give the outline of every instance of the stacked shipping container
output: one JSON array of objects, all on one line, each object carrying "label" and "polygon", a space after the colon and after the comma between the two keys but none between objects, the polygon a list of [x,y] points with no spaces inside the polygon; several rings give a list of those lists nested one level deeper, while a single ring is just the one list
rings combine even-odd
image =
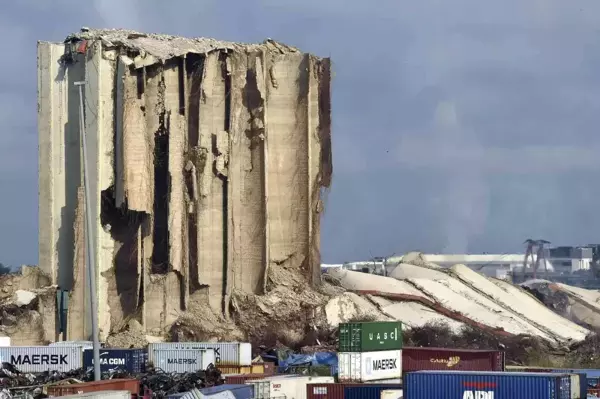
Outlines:
[{"label": "stacked shipping container", "polygon": [[402,324],[398,321],[392,322],[377,322],[343,323],[339,325],[338,370],[338,378],[340,382],[361,382],[396,379],[402,378]]},{"label": "stacked shipping container", "polygon": [[441,348],[428,348],[404,347],[402,355],[402,368],[404,373],[408,372],[424,370],[485,371],[504,371],[505,365],[505,354],[503,351],[481,350],[468,350]]},{"label": "stacked shipping container", "polygon": [[251,366],[252,362],[251,343],[233,342],[172,342],[170,343],[159,343],[149,344],[148,349],[148,360],[153,363],[155,354],[157,350],[183,350],[206,349],[214,350],[216,365],[241,366]]},{"label": "stacked shipping container", "polygon": [[400,384],[366,384],[346,383],[324,384],[315,384],[317,383],[307,385],[307,399],[380,399],[384,394],[384,392],[391,391],[398,393],[402,388]]},{"label": "stacked shipping container", "polygon": [[[147,352],[143,349],[100,349],[100,364],[101,372],[106,372],[117,369],[126,371],[132,373],[140,373],[144,372],[147,358]],[[83,366],[86,368],[93,367],[93,349],[83,349]]]},{"label": "stacked shipping container", "polygon": [[[255,373],[261,375],[274,373],[274,363],[252,363],[250,343],[226,342],[213,343],[201,342],[190,342],[188,343],[169,343],[151,344],[148,349],[130,349],[100,348],[100,355],[101,371],[106,372],[110,370],[120,369],[133,373],[144,373],[148,362],[164,371],[179,373],[194,371],[205,369],[211,364],[215,365],[225,374]],[[47,346],[16,346],[0,347],[0,361],[10,363],[22,372],[35,373],[50,371],[66,372],[83,367],[86,368],[93,367],[93,351],[88,341],[65,341],[53,343]]]},{"label": "stacked shipping container", "polygon": [[0,361],[10,363],[22,372],[31,373],[38,373],[48,371],[56,371],[65,372],[82,367],[82,346],[10,346],[8,347],[0,347]]},{"label": "stacked shipping container", "polygon": [[426,371],[407,373],[404,380],[403,394],[405,399],[428,399],[432,398],[465,399],[575,399],[581,397],[579,376],[572,374],[528,373],[486,372]]},{"label": "stacked shipping container", "polygon": [[262,379],[249,381],[245,384],[253,386],[254,399],[287,398],[290,399],[306,399],[308,391],[307,388],[310,384],[329,384],[334,382],[334,377],[312,376],[278,375]]}]

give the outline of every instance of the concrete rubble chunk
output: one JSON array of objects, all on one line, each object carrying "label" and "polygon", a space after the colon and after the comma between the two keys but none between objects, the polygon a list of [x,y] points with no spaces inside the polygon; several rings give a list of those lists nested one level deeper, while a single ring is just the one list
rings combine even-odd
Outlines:
[{"label": "concrete rubble chunk", "polygon": [[13,303],[18,306],[25,306],[30,304],[37,296],[36,294],[30,291],[21,290],[17,290],[14,294],[13,299]]}]

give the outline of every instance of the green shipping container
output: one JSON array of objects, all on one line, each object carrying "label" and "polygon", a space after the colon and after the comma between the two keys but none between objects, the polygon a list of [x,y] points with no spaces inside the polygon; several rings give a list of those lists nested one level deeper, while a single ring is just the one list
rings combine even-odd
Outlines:
[{"label": "green shipping container", "polygon": [[366,352],[392,350],[398,350],[403,348],[402,324],[398,321],[392,322],[371,322],[349,323],[343,323],[339,325],[339,339],[338,352]]}]

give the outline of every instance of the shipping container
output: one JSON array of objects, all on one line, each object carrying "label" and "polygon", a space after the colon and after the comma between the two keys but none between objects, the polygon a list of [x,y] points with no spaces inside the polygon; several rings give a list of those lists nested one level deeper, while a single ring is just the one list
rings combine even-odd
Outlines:
[{"label": "shipping container", "polygon": [[247,381],[252,380],[264,379],[268,377],[268,375],[260,373],[254,373],[250,374],[234,374],[226,375],[222,374],[222,378],[223,378],[226,384],[245,384]]},{"label": "shipping container", "polygon": [[403,393],[402,389],[397,389],[395,390],[385,390],[381,391],[380,399],[403,399]]},{"label": "shipping container", "polygon": [[[351,383],[335,383],[333,384],[307,384],[307,399],[346,399],[346,394],[350,397],[364,399],[380,399],[382,390],[397,390],[403,388],[398,384],[368,384],[370,385]],[[349,391],[345,392],[346,388]]]},{"label": "shipping container", "polygon": [[402,324],[397,320],[392,322],[371,322],[349,323],[340,323],[338,331],[339,337],[338,352],[366,352],[402,349],[403,343]]},{"label": "shipping container", "polygon": [[223,385],[207,388],[203,388],[198,390],[202,393],[201,394],[208,398],[215,399],[250,399],[254,398],[253,387],[245,384],[237,384],[235,385]]},{"label": "shipping container", "polygon": [[391,351],[365,352],[359,353],[354,352],[338,353],[338,380],[341,382],[362,382],[387,379],[398,378],[402,377],[402,350],[393,350]]},{"label": "shipping container", "polygon": [[73,341],[62,341],[50,343],[48,346],[76,346],[80,347],[84,349],[92,349],[93,347],[93,342],[91,341],[80,340],[77,340]]},{"label": "shipping container", "polygon": [[11,346],[9,347],[0,347],[0,361],[4,362],[8,362],[15,366],[18,370],[28,373],[36,373],[48,371],[58,371],[65,372],[82,367],[82,352],[81,347],[71,346],[58,346],[54,347],[46,346]]},{"label": "shipping container", "polygon": [[[252,366],[235,366],[221,365],[217,365],[218,369],[220,370],[222,374],[255,374],[253,373],[252,372]],[[264,373],[259,373],[262,374]]]},{"label": "shipping container", "polygon": [[48,396],[53,397],[93,392],[117,390],[118,391],[127,391],[134,395],[138,395],[140,390],[140,382],[136,379],[113,379],[109,380],[104,380],[78,384],[60,385],[50,385],[43,388]]},{"label": "shipping container", "polygon": [[400,384],[402,383],[402,379],[400,378],[395,378],[393,379],[386,379],[371,381],[365,381],[364,384]]},{"label": "shipping container", "polygon": [[312,383],[318,383],[325,384],[334,382],[334,377],[328,377],[294,376],[289,376],[281,378],[273,378],[266,381],[259,381],[247,383],[254,386],[254,391],[255,399],[281,398],[298,399],[306,399],[307,391],[307,384]]},{"label": "shipping container", "polygon": [[[344,399],[355,399],[376,398],[381,399],[381,392],[388,390],[389,385],[377,385],[365,384],[361,385],[349,386],[344,388]],[[397,385],[395,389],[399,389]]]},{"label": "shipping container", "polygon": [[75,394],[63,396],[63,398],[74,399],[82,398],[89,399],[131,399],[132,397],[130,392],[125,390],[117,391],[111,390],[113,391],[103,391]]},{"label": "shipping container", "polygon": [[[252,362],[251,343],[233,342],[170,342],[168,343],[157,343],[149,344],[148,347],[149,357],[154,349],[214,349],[215,353],[216,364],[219,365],[244,366],[251,366]],[[151,356],[148,360],[152,361]]]},{"label": "shipping container", "polygon": [[521,373],[499,372],[485,372],[429,371],[419,371],[405,374],[403,390],[404,399],[429,399],[433,398],[442,399],[460,398],[465,399],[574,399],[580,396],[578,383],[572,388],[572,381],[578,381],[578,376],[574,375],[553,373]]},{"label": "shipping container", "polygon": [[[141,373],[145,371],[146,359],[147,357],[145,349],[114,349],[100,349],[100,358],[101,372],[106,372],[117,369],[125,370],[131,373]],[[85,349],[83,352],[83,366],[87,368],[89,367],[93,367],[93,350]]]},{"label": "shipping container", "polygon": [[210,364],[215,364],[215,355],[214,350],[210,349],[153,349],[148,352],[148,356],[152,359],[150,363],[156,368],[168,373],[181,373],[194,372],[200,370],[206,370]]},{"label": "shipping container", "polygon": [[273,368],[272,364],[258,363],[254,363],[250,366],[240,366],[222,365],[224,364],[216,365],[222,374],[266,374],[270,375],[273,374]]},{"label": "shipping container", "polygon": [[439,348],[426,348],[404,347],[402,355],[402,368],[404,373],[408,372],[424,370],[487,371],[504,371],[505,355],[504,351],[486,350],[470,350]]},{"label": "shipping container", "polygon": [[588,387],[589,386],[595,386],[599,384],[600,378],[600,369],[577,369],[555,368],[527,367],[528,366],[507,366],[505,370],[512,372],[527,372],[550,373],[554,373],[579,374],[580,376],[581,385]]},{"label": "shipping container", "polygon": [[253,387],[253,391],[256,399],[270,398],[271,386],[271,381],[288,378],[301,377],[294,375],[271,375],[273,376],[258,378],[260,379],[249,379],[244,383]]},{"label": "shipping container", "polygon": [[331,376],[335,374],[334,370],[337,370],[337,366],[319,365],[317,366],[293,366],[277,367],[277,372],[281,374],[297,374],[301,375],[324,376]]},{"label": "shipping container", "polygon": [[194,389],[186,392],[173,394],[167,396],[167,399],[201,399],[205,398],[210,399],[254,399],[253,387],[248,385],[243,384],[241,385],[222,385],[208,388]]}]

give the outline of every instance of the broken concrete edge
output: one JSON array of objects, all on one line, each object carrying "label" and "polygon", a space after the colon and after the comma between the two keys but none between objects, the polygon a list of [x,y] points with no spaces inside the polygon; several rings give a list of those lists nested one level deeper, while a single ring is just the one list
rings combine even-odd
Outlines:
[{"label": "broken concrete edge", "polygon": [[[208,38],[186,38],[178,36],[162,34],[150,34],[124,29],[95,29],[83,28],[78,32],[68,35],[63,42],[71,53],[85,53],[90,42],[101,41],[105,50],[127,49],[137,53],[133,59],[126,56],[122,59],[126,65],[132,65],[137,69],[158,63],[163,63],[170,59],[184,56],[188,54],[195,54],[204,55],[216,51],[240,51],[253,52],[258,51],[273,52],[281,54],[302,53],[298,48],[268,38],[259,44],[241,43],[224,41]],[[107,56],[115,60],[116,52]],[[44,43],[42,40],[37,43]]]}]

